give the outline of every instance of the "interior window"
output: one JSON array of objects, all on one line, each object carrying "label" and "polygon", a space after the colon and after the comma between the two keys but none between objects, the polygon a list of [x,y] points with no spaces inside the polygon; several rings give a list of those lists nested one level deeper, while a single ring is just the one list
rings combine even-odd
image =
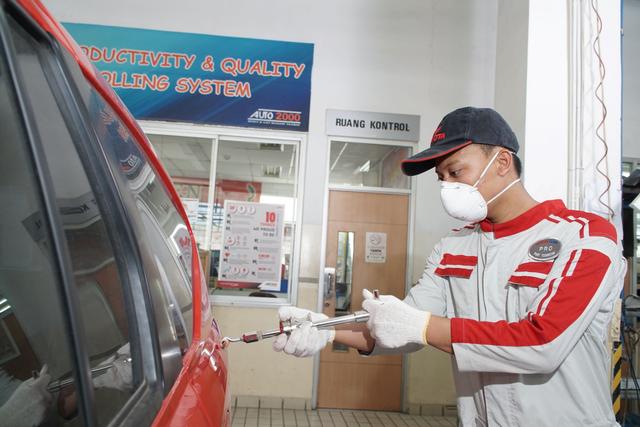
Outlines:
[{"label": "interior window", "polygon": [[[97,199],[49,85],[47,75],[51,76],[51,71],[44,72],[44,48],[14,21],[10,21],[17,58],[18,68],[23,81],[28,82],[25,86],[55,192],[54,199],[62,224],[70,257],[78,306],[79,315],[83,324],[84,336],[94,388],[96,418],[100,425],[106,425],[124,405],[135,389],[133,370],[138,368],[131,358],[130,343],[130,324],[123,284],[120,276],[111,238],[103,219],[103,204]],[[65,418],[74,419],[77,408],[77,397],[73,381],[60,372],[56,372],[54,386],[49,387],[57,403],[58,412]],[[49,310],[35,312],[39,317]],[[40,298],[37,291],[31,297]]]},{"label": "interior window", "polygon": [[410,178],[403,174],[400,166],[400,162],[411,155],[411,149],[408,147],[379,144],[355,143],[336,141],[332,141],[330,157],[330,185],[335,186],[375,187],[406,190],[410,189]]},{"label": "interior window", "polygon": [[[290,276],[292,265],[297,222],[299,158],[299,145],[295,142],[272,139],[221,137],[214,139],[148,134],[149,139],[175,184],[194,230],[210,292],[217,296],[234,299],[234,304],[239,297],[286,298],[291,291]],[[215,180],[211,182],[211,167],[215,170]]]}]

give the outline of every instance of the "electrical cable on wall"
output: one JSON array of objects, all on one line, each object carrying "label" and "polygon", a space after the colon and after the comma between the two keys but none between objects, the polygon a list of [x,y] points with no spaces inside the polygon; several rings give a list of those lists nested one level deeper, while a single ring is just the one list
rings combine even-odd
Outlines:
[{"label": "electrical cable on wall", "polygon": [[[607,160],[609,148],[606,139],[606,130],[605,123],[607,115],[607,109],[604,100],[604,81],[606,73],[605,65],[602,59],[600,41],[603,25],[598,9],[597,0],[591,0],[591,6],[596,18],[596,35],[592,47],[598,61],[599,81],[595,89],[594,94],[601,106],[602,112],[601,119],[596,128],[596,136],[602,144],[605,152],[596,165],[596,169],[599,174],[603,176],[607,184],[605,190],[599,195],[598,200],[607,210],[609,220],[613,219],[615,213],[611,207],[611,200],[610,195],[611,181],[608,175],[608,164]],[[605,170],[600,169],[603,162],[605,162]],[[605,195],[607,196],[606,202],[602,200]]]}]

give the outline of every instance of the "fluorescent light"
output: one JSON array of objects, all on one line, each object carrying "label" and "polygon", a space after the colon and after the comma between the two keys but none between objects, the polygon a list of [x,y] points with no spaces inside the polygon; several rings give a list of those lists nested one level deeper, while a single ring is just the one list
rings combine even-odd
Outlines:
[{"label": "fluorescent light", "polygon": [[363,165],[358,168],[357,172],[362,173],[364,173],[369,172],[371,163],[370,160],[367,160]]},{"label": "fluorescent light", "polygon": [[11,306],[9,305],[6,306],[0,309],[0,314],[1,314],[11,309]]}]

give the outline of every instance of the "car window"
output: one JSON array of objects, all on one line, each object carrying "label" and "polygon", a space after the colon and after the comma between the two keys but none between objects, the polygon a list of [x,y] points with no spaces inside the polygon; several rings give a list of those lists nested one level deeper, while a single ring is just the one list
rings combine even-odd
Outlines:
[{"label": "car window", "polygon": [[[106,425],[116,415],[129,399],[137,385],[133,383],[134,373],[138,368],[131,358],[130,342],[131,312],[126,303],[127,297],[113,247],[115,237],[107,229],[104,219],[104,202],[97,197],[52,91],[47,75],[43,68],[45,52],[38,42],[17,23],[9,18],[18,71],[24,84],[28,103],[32,112],[55,194],[52,195],[61,222],[73,272],[73,285],[78,304],[78,309],[94,387],[94,402],[95,414],[99,425]],[[77,404],[77,398],[73,381],[63,382],[52,392],[59,411],[66,418],[74,419]],[[39,299],[38,291],[32,295]],[[41,312],[33,312],[37,317]]]},{"label": "car window", "polygon": [[182,350],[186,351],[192,335],[192,326],[191,253],[191,240],[187,227],[169,197],[161,181],[156,175],[150,163],[126,127],[111,108],[96,91],[90,89],[84,96],[89,115],[105,153],[115,167],[113,172],[119,175],[122,189],[132,195],[135,201],[135,211],[128,212],[136,218],[143,227],[137,238],[145,242],[144,248],[155,262],[157,270],[162,277],[164,295],[160,296],[168,306],[179,335],[182,328],[184,338],[181,343]]},{"label": "car window", "polygon": [[27,142],[21,127],[15,98],[11,90],[4,59],[0,57],[0,150],[0,278],[0,425],[60,425],[65,421],[54,408],[56,393],[52,388],[61,380],[73,380],[69,341],[62,308],[55,260],[51,251],[49,226],[43,215],[43,208],[31,161],[26,150]]}]

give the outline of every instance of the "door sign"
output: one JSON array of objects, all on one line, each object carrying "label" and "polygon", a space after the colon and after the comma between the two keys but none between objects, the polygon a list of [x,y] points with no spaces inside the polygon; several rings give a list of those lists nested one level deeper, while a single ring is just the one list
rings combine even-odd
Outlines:
[{"label": "door sign", "polygon": [[365,257],[365,263],[386,263],[387,239],[387,233],[370,232],[366,232]]}]

